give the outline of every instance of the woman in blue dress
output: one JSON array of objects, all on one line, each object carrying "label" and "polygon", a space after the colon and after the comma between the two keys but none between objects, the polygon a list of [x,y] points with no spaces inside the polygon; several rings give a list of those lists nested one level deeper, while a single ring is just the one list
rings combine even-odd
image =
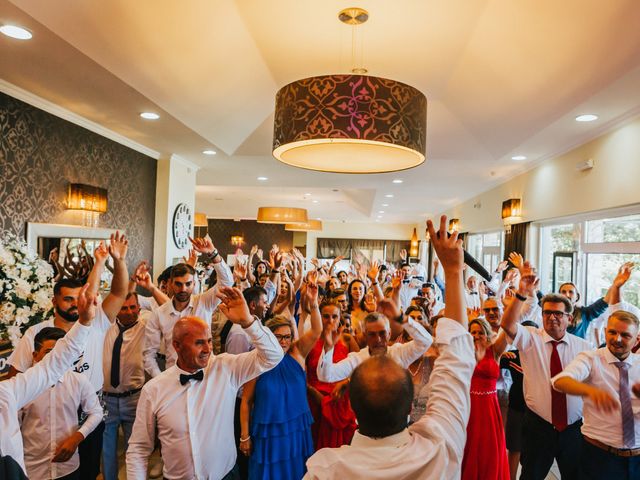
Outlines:
[{"label": "woman in blue dress", "polygon": [[[305,367],[305,359],[321,335],[322,323],[318,303],[317,273],[312,271],[301,293],[301,304],[303,313],[300,319],[300,331],[299,336],[293,319],[279,314],[265,324],[274,334],[285,352],[285,356],[278,366],[244,385],[240,414],[241,427],[240,450],[249,457],[249,480],[300,480],[306,472],[305,462],[314,452],[311,430],[312,416],[308,406]],[[310,331],[304,332],[304,323],[310,315]]]}]

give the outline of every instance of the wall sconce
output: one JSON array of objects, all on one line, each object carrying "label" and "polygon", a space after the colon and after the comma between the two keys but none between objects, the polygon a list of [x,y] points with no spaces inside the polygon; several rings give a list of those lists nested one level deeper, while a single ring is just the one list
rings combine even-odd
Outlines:
[{"label": "wall sconce", "polygon": [[521,199],[514,198],[506,200],[502,204],[502,218],[506,233],[511,233],[511,225],[517,223],[521,221]]},{"label": "wall sconce", "polygon": [[448,229],[450,233],[457,232],[459,232],[460,228],[460,220],[456,218],[452,218],[451,220],[450,218],[448,225]]},{"label": "wall sconce", "polygon": [[244,243],[244,239],[242,235],[235,235],[231,237],[231,241],[232,245],[239,247]]},{"label": "wall sconce", "polygon": [[416,228],[415,229],[414,227],[412,236],[410,241],[410,245],[409,256],[412,257],[417,257],[418,255],[418,240]]},{"label": "wall sconce", "polygon": [[68,188],[67,199],[67,209],[72,210],[78,210],[83,212],[83,224],[86,226],[97,227],[100,213],[106,213],[108,204],[108,194],[107,190],[102,188],[84,184],[70,183]]}]

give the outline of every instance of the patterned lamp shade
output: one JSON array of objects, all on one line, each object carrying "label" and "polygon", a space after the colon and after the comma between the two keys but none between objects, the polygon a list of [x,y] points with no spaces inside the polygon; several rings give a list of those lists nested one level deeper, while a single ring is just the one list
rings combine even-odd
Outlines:
[{"label": "patterned lamp shade", "polygon": [[321,220],[309,220],[308,222],[299,224],[285,224],[285,230],[290,231],[298,231],[302,232],[311,231],[321,231],[323,227]]},{"label": "patterned lamp shade", "polygon": [[291,83],[281,88],[276,97],[273,146],[273,157],[287,164],[311,170],[342,173],[378,173],[402,170],[417,166],[425,162],[426,146],[426,123],[427,101],[426,96],[413,87],[397,81],[364,75],[329,75],[308,78]]},{"label": "patterned lamp shade", "polygon": [[257,222],[261,223],[284,224],[303,224],[308,221],[306,209],[299,208],[279,207],[260,207],[257,216]]},{"label": "patterned lamp shade", "polygon": [[207,217],[205,213],[202,213],[196,212],[194,218],[194,227],[207,227],[208,225],[208,221]]}]

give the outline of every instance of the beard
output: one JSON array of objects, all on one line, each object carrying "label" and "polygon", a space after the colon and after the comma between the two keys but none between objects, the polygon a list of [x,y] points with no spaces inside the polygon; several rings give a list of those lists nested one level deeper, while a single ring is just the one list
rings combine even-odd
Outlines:
[{"label": "beard", "polygon": [[[65,311],[56,306],[55,308],[55,312],[61,317],[65,320],[69,322],[75,322],[79,319],[79,315],[77,310],[74,306],[69,310]],[[75,310],[75,312],[70,314],[70,310]]]}]

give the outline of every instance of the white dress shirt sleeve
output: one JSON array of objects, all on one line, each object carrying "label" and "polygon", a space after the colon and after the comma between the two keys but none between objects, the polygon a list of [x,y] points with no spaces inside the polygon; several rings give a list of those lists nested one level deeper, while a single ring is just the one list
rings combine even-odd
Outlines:
[{"label": "white dress shirt sleeve", "polygon": [[156,429],[156,424],[152,401],[147,389],[143,388],[136,410],[136,416],[126,454],[126,463],[127,479],[132,480],[147,480],[147,474],[148,460],[154,448]]},{"label": "white dress shirt sleeve", "polygon": [[501,277],[502,277],[501,273],[497,273],[496,272],[492,273],[490,281],[487,282],[487,286],[491,291],[495,293],[497,298],[501,298],[498,294],[499,291],[501,287]]},{"label": "white dress shirt sleeve", "polygon": [[153,297],[148,297],[140,295],[137,296],[138,300],[139,306],[141,310],[149,311],[153,311],[155,307],[153,300]]},{"label": "white dress shirt sleeve", "polygon": [[399,364],[404,368],[406,368],[423,355],[429,348],[433,342],[431,335],[418,323],[414,319],[409,319],[404,325],[404,330],[413,338],[409,342],[402,344],[397,343],[389,347],[389,355]]},{"label": "white dress shirt sleeve", "polygon": [[253,346],[248,335],[242,330],[238,331],[237,328],[234,332],[234,326],[230,330],[225,346],[225,352],[236,355],[247,352],[251,351],[253,348]]},{"label": "white dress shirt sleeve", "polygon": [[448,464],[451,470],[445,475],[443,471],[442,478],[454,478],[459,475],[466,439],[466,428],[470,412],[470,382],[476,363],[472,337],[460,323],[447,318],[441,318],[438,323],[438,330],[436,340],[440,353],[430,377],[430,393],[427,403],[427,410],[424,416],[409,428],[412,433],[428,437],[442,438],[447,446]]},{"label": "white dress shirt sleeve", "polygon": [[9,357],[7,363],[19,372],[25,372],[33,365],[33,355],[32,355],[34,347],[33,345],[34,337],[32,327],[26,331]]},{"label": "white dress shirt sleeve", "polygon": [[228,265],[223,261],[213,265],[217,275],[217,281],[214,287],[199,295],[199,299],[207,309],[213,311],[220,302],[220,300],[217,296],[220,286],[232,286],[234,283],[233,275]]},{"label": "white dress shirt sleeve", "polygon": [[76,322],[67,334],[57,342],[53,350],[34,366],[6,381],[7,386],[13,393],[18,410],[34,400],[48,388],[55,384],[81,355],[84,350],[91,328]]},{"label": "white dress shirt sleeve", "polygon": [[525,351],[534,346],[533,333],[532,327],[525,327],[520,324],[517,324],[517,330],[516,334],[512,340],[507,332],[507,338],[511,339],[511,343],[515,349],[521,351]]},{"label": "white dress shirt sleeve", "polygon": [[277,292],[277,289],[275,285],[271,280],[272,279],[267,279],[267,280],[263,288],[264,288],[267,293],[267,303],[271,305],[271,303],[275,297]]},{"label": "white dress shirt sleeve", "polygon": [[231,371],[231,378],[235,383],[235,387],[239,388],[248,381],[273,368],[281,361],[284,355],[282,348],[271,331],[262,325],[260,321],[256,319],[250,326],[244,329],[255,347],[255,350],[237,355],[229,355],[224,357],[228,361]]},{"label": "white dress shirt sleeve", "polygon": [[162,338],[159,320],[158,312],[154,311],[149,317],[145,327],[145,342],[143,356],[143,361],[145,370],[151,377],[155,377],[161,373],[161,371],[157,362],[157,354],[160,348]]},{"label": "white dress shirt sleeve", "polygon": [[344,359],[337,363],[333,363],[333,358],[334,350],[333,348],[327,352],[323,352],[317,367],[317,376],[320,381],[328,383],[332,383],[340,381],[350,377],[355,368],[369,358],[368,349],[366,348],[358,352],[352,352]]},{"label": "white dress shirt sleeve", "polygon": [[590,376],[592,367],[592,355],[594,351],[580,352],[563,370],[562,372],[551,378],[551,383],[554,389],[556,381],[564,377],[568,377],[580,382],[584,382],[588,380]]},{"label": "white dress shirt sleeve", "polygon": [[99,425],[103,417],[103,410],[101,406],[97,395],[94,390],[92,385],[85,376],[78,375],[78,385],[81,395],[80,403],[83,412],[84,412],[88,415],[84,423],[78,430],[83,436],[85,438]]}]

